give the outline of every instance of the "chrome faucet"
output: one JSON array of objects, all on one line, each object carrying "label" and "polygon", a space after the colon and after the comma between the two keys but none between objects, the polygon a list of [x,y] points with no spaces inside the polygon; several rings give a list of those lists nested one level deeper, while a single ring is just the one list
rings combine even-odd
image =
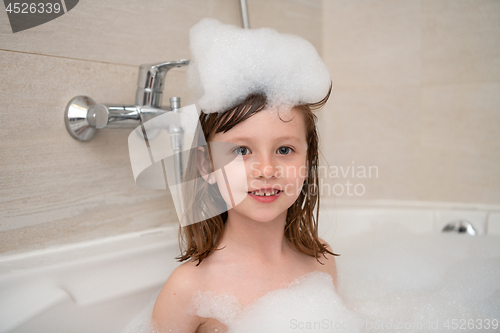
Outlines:
[{"label": "chrome faucet", "polygon": [[[135,105],[123,106],[117,105],[96,103],[93,99],[87,96],[77,96],[71,99],[66,107],[64,116],[66,128],[72,137],[81,141],[89,141],[94,137],[98,129],[111,128],[134,128],[157,116],[169,111],[177,111],[180,107],[180,97],[174,97],[170,98],[170,108],[161,109],[165,77],[167,72],[172,68],[189,65],[189,60],[183,59],[182,60],[165,62],[157,64],[144,64],[140,66],[139,71],[136,96],[135,101]],[[170,128],[169,134],[182,133],[182,128]],[[182,142],[180,142],[173,137],[172,140],[179,143],[175,145],[175,150],[182,150]]]},{"label": "chrome faucet", "polygon": [[473,236],[477,234],[477,233],[475,229],[471,223],[465,220],[459,219],[451,221],[443,228],[442,232],[448,232],[446,233],[452,232],[462,234],[468,234]]},{"label": "chrome faucet", "polygon": [[162,98],[165,78],[167,71],[171,69],[171,68],[184,66],[189,64],[189,60],[183,60],[166,62],[158,64],[146,64],[140,65],[137,86],[136,99],[135,101],[136,105],[149,106],[157,108],[161,108]]}]

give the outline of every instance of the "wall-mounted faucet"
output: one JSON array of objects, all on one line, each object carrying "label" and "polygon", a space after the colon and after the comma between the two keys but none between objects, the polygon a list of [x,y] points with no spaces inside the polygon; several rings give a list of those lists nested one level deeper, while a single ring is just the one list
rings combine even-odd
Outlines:
[{"label": "wall-mounted faucet", "polygon": [[161,108],[165,77],[168,70],[175,67],[185,66],[189,64],[189,60],[184,59],[177,61],[171,61],[158,64],[146,64],[140,65],[137,86],[138,84],[135,103],[142,106],[151,106],[157,108]]},{"label": "wall-mounted faucet", "polygon": [[446,232],[448,233],[450,232],[462,234],[468,234],[473,236],[477,233],[475,229],[469,221],[459,219],[458,220],[454,220],[450,222],[443,228],[442,232]]},{"label": "wall-mounted faucet", "polygon": [[[170,98],[170,108],[166,109],[161,108],[165,77],[168,70],[175,67],[185,66],[189,64],[189,60],[184,59],[182,60],[165,62],[157,64],[144,64],[139,67],[138,86],[135,101],[135,105],[123,106],[97,103],[89,97],[85,96],[77,96],[70,100],[66,108],[64,117],[67,130],[73,138],[82,141],[89,141],[95,136],[97,129],[110,128],[135,128],[149,120],[168,111],[174,111],[180,108],[180,97],[174,97]],[[171,128],[172,134],[183,130]],[[182,147],[176,147],[176,151]]]}]

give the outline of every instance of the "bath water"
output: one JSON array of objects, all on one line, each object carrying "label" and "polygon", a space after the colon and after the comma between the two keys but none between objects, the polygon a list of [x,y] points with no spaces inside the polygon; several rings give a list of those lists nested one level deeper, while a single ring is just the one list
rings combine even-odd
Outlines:
[{"label": "bath water", "polygon": [[[227,325],[230,332],[239,333],[250,332],[454,332],[468,331],[476,332],[497,332],[500,318],[500,240],[498,236],[472,236],[453,234],[413,234],[397,224],[387,225],[330,244],[334,250],[338,247],[342,255],[336,258],[340,288],[336,293],[330,275],[318,271],[310,273],[295,281],[287,288],[275,290],[242,309],[234,296],[214,293],[199,293],[193,300],[193,306],[198,314],[217,319]],[[145,333],[154,302],[153,298],[150,305],[135,321],[135,326],[131,325],[126,333]]]}]

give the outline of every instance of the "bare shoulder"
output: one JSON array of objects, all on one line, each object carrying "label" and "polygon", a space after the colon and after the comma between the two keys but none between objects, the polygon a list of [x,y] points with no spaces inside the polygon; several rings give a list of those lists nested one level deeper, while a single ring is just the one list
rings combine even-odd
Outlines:
[{"label": "bare shoulder", "polygon": [[[328,253],[325,253],[325,257],[321,256],[319,260],[325,265],[317,264],[321,266],[321,271],[328,273],[332,276],[335,287],[338,288],[337,273],[335,258],[336,257]],[[335,253],[327,242],[320,238],[320,242],[326,245],[326,246],[329,251]]]},{"label": "bare shoulder", "polygon": [[203,318],[198,317],[190,312],[190,304],[195,291],[200,289],[200,277],[193,262],[186,262],[175,269],[171,274],[159,293],[154,306],[152,317],[153,323],[160,332],[171,330],[177,332],[195,332],[203,322]]}]

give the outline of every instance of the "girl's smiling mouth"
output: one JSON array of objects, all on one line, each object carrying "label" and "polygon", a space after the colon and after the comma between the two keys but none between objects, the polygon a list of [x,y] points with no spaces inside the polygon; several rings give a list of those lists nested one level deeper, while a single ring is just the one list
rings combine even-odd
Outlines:
[{"label": "girl's smiling mouth", "polygon": [[265,203],[269,203],[273,202],[280,196],[283,191],[278,189],[269,188],[267,189],[260,189],[248,192],[249,196],[260,202]]}]

